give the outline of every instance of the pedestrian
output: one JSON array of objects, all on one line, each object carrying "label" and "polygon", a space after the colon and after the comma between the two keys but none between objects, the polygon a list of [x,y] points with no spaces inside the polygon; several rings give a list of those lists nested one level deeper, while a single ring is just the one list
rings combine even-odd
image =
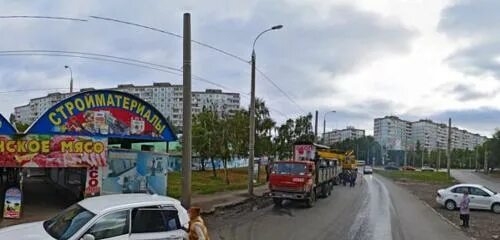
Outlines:
[{"label": "pedestrian", "polygon": [[344,186],[348,185],[346,184],[349,183],[350,185],[350,172],[351,171],[347,170],[345,175],[344,178]]},{"label": "pedestrian", "polygon": [[190,219],[189,222],[189,228],[188,230],[189,240],[209,240],[209,238],[208,231],[202,218],[201,219],[200,211],[201,211],[199,207],[191,207],[188,211]]},{"label": "pedestrian", "polygon": [[469,226],[470,211],[469,206],[470,201],[469,194],[466,190],[463,195],[462,199],[460,203],[460,218],[462,221],[462,226],[466,228],[470,227]]},{"label": "pedestrian", "polygon": [[357,168],[353,173],[353,187],[355,187],[357,178],[357,173],[358,175]]}]

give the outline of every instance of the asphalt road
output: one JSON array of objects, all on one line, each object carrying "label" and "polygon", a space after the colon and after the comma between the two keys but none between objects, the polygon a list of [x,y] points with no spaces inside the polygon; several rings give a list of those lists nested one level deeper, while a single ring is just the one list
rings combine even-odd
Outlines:
[{"label": "asphalt road", "polygon": [[425,240],[438,239],[450,239],[457,240],[468,239],[463,233],[449,224],[419,200],[405,190],[385,179],[376,175],[364,176],[364,181],[353,188],[336,186],[331,196],[325,199],[320,199],[312,209],[305,208],[301,203],[287,203],[281,208],[272,206],[260,210],[227,216],[223,215],[210,219],[209,224],[211,239],[227,239],[244,240],[251,239],[260,240],[273,239],[277,240],[284,239],[319,240],[323,239],[372,240],[397,240],[402,239],[406,240],[419,239]]},{"label": "asphalt road", "polygon": [[451,175],[460,182],[464,183],[475,184],[479,184],[487,187],[498,192],[499,190],[500,192],[500,179],[487,176],[481,173],[477,173],[472,170],[451,170]]}]

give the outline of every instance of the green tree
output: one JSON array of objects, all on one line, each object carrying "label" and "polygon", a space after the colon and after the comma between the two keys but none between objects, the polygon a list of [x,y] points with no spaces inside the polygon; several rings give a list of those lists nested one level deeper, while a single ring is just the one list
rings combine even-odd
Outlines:
[{"label": "green tree", "polygon": [[310,112],[308,115],[304,116],[299,116],[295,121],[294,128],[293,132],[294,140],[298,142],[314,142],[315,138],[312,127],[312,115]]},{"label": "green tree", "polygon": [[278,133],[274,141],[275,141],[276,149],[278,156],[279,159],[290,159],[293,155],[293,144],[295,140],[294,135],[294,129],[295,123],[293,119],[288,119],[285,123],[278,127],[277,130]]},{"label": "green tree", "polygon": [[217,155],[216,143],[218,142],[218,136],[217,132],[220,125],[221,120],[217,114],[217,113],[209,109],[203,109],[202,112],[193,117],[193,125],[192,129],[193,135],[193,149],[200,157],[201,164],[202,166],[202,170],[205,170],[205,160],[209,159],[212,164],[213,177],[217,177],[215,166],[215,159],[214,159]]}]

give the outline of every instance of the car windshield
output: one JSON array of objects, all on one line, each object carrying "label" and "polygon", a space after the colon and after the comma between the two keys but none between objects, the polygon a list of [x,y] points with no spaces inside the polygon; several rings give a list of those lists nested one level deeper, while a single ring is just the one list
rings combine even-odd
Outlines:
[{"label": "car windshield", "polygon": [[75,233],[95,216],[95,214],[91,212],[77,204],[74,204],[57,215],[49,220],[45,221],[43,225],[48,234],[52,236],[53,238],[61,240],[65,240],[69,238],[75,234]]},{"label": "car windshield", "polygon": [[283,175],[288,174],[293,174],[304,175],[306,172],[306,164],[296,163],[275,163],[273,169],[273,173],[275,174],[279,174]]}]

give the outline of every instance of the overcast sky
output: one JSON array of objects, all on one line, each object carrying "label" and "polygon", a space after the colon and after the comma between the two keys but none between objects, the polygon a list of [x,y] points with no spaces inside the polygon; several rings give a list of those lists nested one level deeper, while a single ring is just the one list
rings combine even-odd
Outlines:
[{"label": "overcast sky", "polygon": [[[340,128],[350,125],[373,132],[373,118],[389,115],[397,115],[409,120],[427,118],[443,123],[452,116],[454,125],[489,136],[499,127],[500,111],[500,29],[497,25],[500,19],[500,0],[445,1],[433,0],[286,0],[238,1],[234,0],[198,1],[47,1],[0,0],[0,16],[23,15],[40,15],[86,19],[86,22],[39,19],[0,19],[0,51],[23,50],[56,50],[95,53],[135,59],[178,68],[182,67],[182,40],[173,36],[131,26],[89,18],[91,15],[125,20],[182,34],[182,14],[189,11],[192,15],[192,39],[218,47],[246,59],[250,59],[252,41],[259,32],[273,25],[284,24],[284,29],[267,33],[256,43],[257,66],[296,102],[290,100],[261,75],[257,73],[257,96],[264,99],[271,110],[272,117],[280,123],[289,118],[320,110],[320,123],[326,110],[337,110],[336,114],[327,114],[327,129]],[[63,65],[70,65],[73,70],[76,88],[94,87],[101,88],[128,83],[142,85],[165,81],[177,84],[182,84],[182,77],[165,72],[116,63],[77,58],[48,56],[6,56],[0,54],[0,112],[8,118],[14,107],[28,103],[30,98],[43,96],[57,88],[69,88],[69,75]],[[242,106],[249,104],[250,65],[196,44],[192,48],[193,63],[192,68],[193,74],[224,86],[226,91],[241,92]],[[193,90],[217,87],[201,81],[193,81]],[[4,93],[18,90],[38,90],[30,91]]]}]

